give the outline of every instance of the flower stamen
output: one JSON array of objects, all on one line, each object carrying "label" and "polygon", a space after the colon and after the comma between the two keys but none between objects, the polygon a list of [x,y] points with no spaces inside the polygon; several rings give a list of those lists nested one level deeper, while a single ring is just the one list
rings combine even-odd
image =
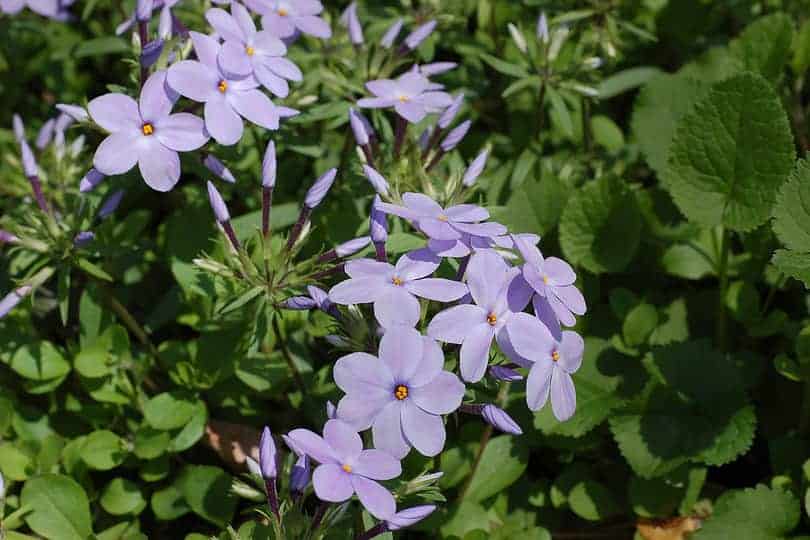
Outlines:
[{"label": "flower stamen", "polygon": [[398,286],[402,286],[403,284],[403,280],[398,277],[393,277],[391,281],[394,285]]},{"label": "flower stamen", "polygon": [[288,11],[286,8],[282,7],[278,9],[278,15],[284,17],[288,15]]},{"label": "flower stamen", "polygon": [[403,385],[397,385],[394,394],[397,400],[403,400],[407,398],[409,393],[407,386]]},{"label": "flower stamen", "polygon": [[543,283],[547,285],[549,283],[549,279],[548,276],[545,275],[542,277]]},{"label": "flower stamen", "polygon": [[554,352],[553,350],[551,357],[554,362],[558,362],[560,358],[560,356],[559,352],[555,350]]},{"label": "flower stamen", "polygon": [[446,222],[450,219],[444,214],[440,214],[437,219],[440,221],[445,222]]},{"label": "flower stamen", "polygon": [[406,103],[410,101],[410,97],[405,95],[400,95],[398,98],[398,100],[402,103]]},{"label": "flower stamen", "polygon": [[142,132],[145,136],[149,136],[153,134],[154,132],[154,126],[150,123],[147,122],[142,125]]},{"label": "flower stamen", "polygon": [[225,93],[228,87],[228,85],[227,81],[223,80],[221,80],[218,85],[218,89],[221,93]]},{"label": "flower stamen", "polygon": [[487,317],[487,321],[491,326],[495,326],[497,324],[498,318],[496,314],[494,313],[490,313]]},{"label": "flower stamen", "polygon": [[249,56],[253,56],[255,53],[255,49],[251,46],[247,46],[245,50],[247,55]]},{"label": "flower stamen", "polygon": [[341,468],[344,471],[347,473],[351,473],[352,471],[352,467],[348,464],[343,464]]}]

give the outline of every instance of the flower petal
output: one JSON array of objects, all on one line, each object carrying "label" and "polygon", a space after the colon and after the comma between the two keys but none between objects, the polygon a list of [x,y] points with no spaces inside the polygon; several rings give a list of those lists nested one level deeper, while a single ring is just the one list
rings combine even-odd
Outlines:
[{"label": "flower petal", "polygon": [[348,500],[352,496],[355,491],[351,481],[352,475],[345,472],[338,464],[328,463],[319,466],[314,470],[312,479],[315,492],[318,498],[324,501],[333,502],[342,502]]},{"label": "flower petal", "polygon": [[406,326],[396,326],[390,328],[382,337],[379,347],[379,353],[380,361],[385,364],[392,375],[394,384],[408,384],[419,365],[423,355],[424,345],[424,340],[422,335],[414,329]]},{"label": "flower petal", "polygon": [[555,257],[549,257],[544,261],[543,268],[544,273],[548,277],[551,284],[558,286],[563,286],[572,285],[576,280],[576,275],[573,269],[567,262]]},{"label": "flower petal", "polygon": [[410,450],[411,446],[407,441],[402,431],[401,422],[401,410],[403,406],[403,401],[393,401],[386,406],[376,418],[372,427],[372,431],[374,447],[386,452],[395,458],[400,459],[404,458]]},{"label": "flower petal", "polygon": [[466,274],[468,286],[472,297],[476,304],[488,310],[493,308],[497,300],[497,296],[503,286],[505,278],[507,278],[508,266],[500,255],[492,251],[480,251],[473,254],[468,265]]},{"label": "flower petal", "polygon": [[469,204],[463,204],[450,207],[446,209],[445,214],[450,219],[455,222],[475,222],[487,220],[490,216],[489,212],[485,209],[477,205]]},{"label": "flower petal", "polygon": [[88,111],[93,121],[107,131],[112,133],[123,131],[136,132],[141,129],[142,121],[137,104],[131,97],[118,93],[110,93],[98,97],[88,102]]},{"label": "flower petal", "polygon": [[205,102],[218,98],[217,86],[219,82],[219,76],[212,68],[200,62],[186,60],[174,64],[168,71],[167,81],[170,87],[182,95],[197,102]]},{"label": "flower petal", "polygon": [[323,39],[327,39],[331,37],[332,33],[328,23],[319,17],[312,15],[308,15],[295,18],[295,25],[301,32]]},{"label": "flower petal", "polygon": [[413,294],[420,297],[442,302],[448,302],[456,300],[467,294],[468,290],[465,284],[452,280],[441,278],[425,278],[406,283],[405,287]]},{"label": "flower petal", "polygon": [[252,89],[233,93],[228,96],[229,101],[236,111],[242,116],[255,124],[270,130],[277,130],[279,126],[280,117],[276,107],[268,97],[262,92],[256,89]]},{"label": "flower petal", "polygon": [[417,102],[411,101],[407,102],[397,101],[394,104],[395,111],[402,117],[411,123],[417,123],[424,119],[427,113],[423,105]]},{"label": "flower petal", "polygon": [[158,123],[170,113],[173,106],[179,97],[176,92],[169,87],[166,82],[167,78],[167,73],[164,69],[156,72],[147,79],[141,91],[139,102],[140,116],[144,122]]},{"label": "flower petal", "polygon": [[340,389],[349,394],[361,394],[370,392],[375,388],[380,388],[386,392],[395,384],[393,375],[385,362],[370,354],[362,352],[355,352],[342,357],[336,362],[332,372],[335,382]]},{"label": "flower petal", "polygon": [[483,308],[475,305],[466,304],[451,307],[438,313],[431,321],[427,329],[427,334],[431,337],[440,341],[450,343],[461,344],[470,332],[475,326],[486,322],[487,314]]},{"label": "flower petal", "polygon": [[547,298],[536,293],[533,298],[532,302],[536,316],[547,328],[555,340],[560,340],[562,337],[562,330],[558,319]]},{"label": "flower petal", "polygon": [[361,108],[386,108],[394,106],[397,101],[391,98],[363,98],[357,101],[357,106]]},{"label": "flower petal", "polygon": [[561,324],[565,326],[573,326],[576,324],[576,320],[574,316],[568,308],[559,298],[554,292],[549,290],[548,294],[546,296],[548,302],[555,315]]},{"label": "flower petal", "polygon": [[138,153],[133,151],[133,146],[140,136],[131,132],[120,132],[118,133],[113,133],[104,139],[95,152],[93,164],[98,171],[108,176],[113,175],[122,174],[130,170],[137,163],[138,157]]},{"label": "flower petal", "polygon": [[584,349],[584,340],[578,333],[571,331],[563,331],[559,349],[560,355],[560,359],[558,362],[558,366],[568,373],[573,373],[577,371],[581,365]]},{"label": "flower petal", "polygon": [[561,287],[554,287],[552,295],[557,297],[563,305],[564,305],[573,313],[580,316],[585,314],[587,309],[585,300],[582,294],[577,287],[573,285]]},{"label": "flower petal", "polygon": [[391,264],[366,258],[347,261],[344,272],[353,278],[380,276],[386,278],[393,275],[394,268]]},{"label": "flower petal", "polygon": [[470,329],[462,344],[460,352],[460,370],[463,379],[468,382],[476,382],[480,380],[486,372],[489,356],[489,352],[495,331],[492,326],[485,322]]},{"label": "flower petal", "polygon": [[528,407],[531,411],[536,411],[540,409],[544,406],[548,399],[550,391],[553,368],[553,361],[546,359],[537,362],[531,367],[526,384],[526,399]]},{"label": "flower petal", "polygon": [[241,138],[243,133],[244,127],[242,120],[239,116],[233,109],[228,102],[223,99],[217,99],[206,102],[204,108],[205,126],[207,130],[218,143],[224,145],[232,145],[237,143]]},{"label": "flower petal", "polygon": [[409,443],[423,455],[429,457],[437,455],[441,452],[444,446],[446,435],[442,417],[426,412],[413,402],[406,400],[405,405],[402,409],[402,429]]},{"label": "flower petal", "polygon": [[271,56],[284,56],[287,52],[287,48],[281,40],[271,32],[266,30],[263,30],[256,33],[253,41],[253,45],[256,55]]},{"label": "flower petal", "polygon": [[371,427],[382,410],[392,401],[396,399],[393,394],[378,388],[370,392],[358,394],[348,394],[341,399],[338,404],[336,417],[352,426],[352,428],[358,431],[364,431]]},{"label": "flower petal", "polygon": [[387,294],[394,285],[377,276],[370,277],[361,277],[348,279],[334,286],[329,292],[329,299],[334,303],[344,305],[374,302]]},{"label": "flower petal", "polygon": [[322,437],[309,430],[299,428],[288,433],[288,437],[295,445],[297,451],[307,455],[314,460],[320,463],[325,464],[331,463],[336,464],[340,464],[337,456],[335,452],[326,442]]},{"label": "flower petal", "polygon": [[289,38],[295,33],[296,29],[294,24],[290,17],[282,17],[275,12],[271,12],[264,15],[262,19],[262,27],[280,38]]},{"label": "flower petal", "polygon": [[361,503],[370,514],[379,519],[383,519],[392,515],[396,509],[396,505],[393,495],[385,488],[378,483],[363,476],[353,474],[351,477],[351,483]]},{"label": "flower petal", "polygon": [[197,116],[189,113],[177,113],[163,118],[155,126],[155,135],[164,146],[176,151],[192,151],[201,147],[207,142],[209,138],[204,126],[204,121]]},{"label": "flower petal", "polygon": [[363,450],[363,445],[362,440],[356,431],[348,424],[338,419],[334,419],[326,422],[323,431],[323,439],[334,451],[336,457],[343,463],[353,463]]},{"label": "flower petal", "polygon": [[462,232],[477,236],[490,237],[500,236],[506,234],[508,231],[506,227],[496,222],[474,223],[463,223],[454,221],[452,226],[456,229]]},{"label": "flower petal", "polygon": [[250,56],[247,54],[244,43],[238,41],[228,40],[221,47],[217,59],[218,64],[223,73],[227,75],[231,78],[239,78],[249,76],[253,71],[253,67]]},{"label": "flower petal", "polygon": [[281,57],[267,57],[263,63],[277,75],[289,80],[299,82],[303,79],[303,75],[299,67],[288,59]]},{"label": "flower petal", "polygon": [[417,387],[422,386],[433,380],[442,371],[444,364],[444,356],[441,348],[437,342],[429,337],[423,335],[423,353],[416,370],[409,379],[409,383],[411,387]]},{"label": "flower petal", "polygon": [[517,313],[510,318],[506,326],[510,341],[519,355],[535,362],[548,359],[556,346],[556,342],[548,329],[537,318],[525,313]]},{"label": "flower petal", "polygon": [[401,464],[398,460],[387,453],[377,449],[363,450],[355,462],[353,469],[353,473],[375,480],[389,480],[398,477],[402,472]]},{"label": "flower petal", "polygon": [[256,27],[250,14],[245,7],[237,2],[231,2],[231,15],[241,30],[242,34],[248,42],[252,40],[257,33]]},{"label": "flower petal", "polygon": [[439,219],[430,217],[420,217],[417,221],[416,225],[424,234],[433,239],[444,240],[452,240],[461,238],[461,233],[454,228],[448,223]]},{"label": "flower petal", "polygon": [[205,17],[217,33],[226,41],[234,41],[244,43],[246,40],[246,36],[234,17],[221,8],[211,8],[205,13]]},{"label": "flower petal", "polygon": [[219,50],[221,46],[217,40],[208,35],[193,31],[189,32],[197,58],[203,64],[211,68],[216,68]]},{"label": "flower petal", "polygon": [[457,409],[461,404],[465,389],[464,385],[455,374],[443,370],[431,381],[425,385],[410,388],[408,399],[412,399],[418,406],[427,412],[438,415],[451,413]]},{"label": "flower petal", "polygon": [[402,287],[393,286],[384,294],[374,301],[374,311],[376,318],[380,325],[387,329],[399,324],[412,327],[418,322],[420,315],[420,305],[418,301],[415,297]]},{"label": "flower petal", "polygon": [[554,415],[558,421],[563,422],[572,417],[576,408],[576,394],[574,385],[571,376],[563,370],[554,368],[551,378],[551,394],[552,410]]},{"label": "flower petal", "polygon": [[273,73],[267,66],[261,63],[254,63],[254,74],[261,84],[267,88],[271,93],[280,98],[286,98],[289,94],[289,86],[287,81]]},{"label": "flower petal", "polygon": [[157,191],[164,192],[170,191],[179,181],[181,169],[178,153],[162,145],[156,138],[152,144],[139,148],[138,163],[141,174],[146,184],[151,188]]},{"label": "flower petal", "polygon": [[395,267],[395,275],[406,282],[423,278],[434,273],[441,263],[441,259],[434,253],[428,249],[422,248],[408,253],[399,258]]},{"label": "flower petal", "polygon": [[417,219],[422,214],[412,209],[407,207],[396,205],[381,202],[377,202],[375,206],[380,211],[384,213],[398,216],[406,219],[413,220]]},{"label": "flower petal", "polygon": [[368,81],[365,85],[368,90],[377,97],[391,99],[397,99],[397,85],[395,81],[388,79],[380,79],[376,80]]}]

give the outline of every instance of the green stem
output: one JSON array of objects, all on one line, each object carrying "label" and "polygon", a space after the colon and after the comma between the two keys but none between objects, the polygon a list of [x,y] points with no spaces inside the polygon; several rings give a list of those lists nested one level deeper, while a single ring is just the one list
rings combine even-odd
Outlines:
[{"label": "green stem", "polygon": [[717,319],[716,334],[716,341],[719,348],[722,352],[726,350],[727,317],[725,306],[725,301],[728,285],[728,264],[730,245],[728,231],[723,227],[721,231],[720,258],[718,270],[719,282],[719,293]]},{"label": "green stem", "polygon": [[285,339],[278,322],[278,317],[274,316],[272,324],[277,337],[277,340],[281,349],[282,355],[292,372],[297,385],[302,393],[306,393],[306,387],[302,376],[292,356],[287,347]]}]

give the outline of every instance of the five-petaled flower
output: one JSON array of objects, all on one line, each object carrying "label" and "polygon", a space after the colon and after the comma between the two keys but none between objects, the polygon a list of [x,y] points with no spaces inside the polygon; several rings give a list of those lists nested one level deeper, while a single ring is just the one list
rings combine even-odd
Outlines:
[{"label": "five-petaled flower", "polygon": [[117,93],[106,94],[92,100],[88,105],[89,114],[94,122],[110,133],[97,149],[94,158],[94,168],[105,175],[116,175],[128,172],[137,162],[144,181],[153,189],[164,192],[171,190],[179,180],[180,174],[179,152],[196,150],[205,144],[209,138],[204,128],[202,119],[190,113],[169,114],[178,96],[166,84],[167,75],[165,71],[158,71],[148,78],[143,88],[138,102],[123,94]]},{"label": "five-petaled flower", "polygon": [[282,39],[293,38],[298,32],[324,39],[331,37],[331,30],[328,24],[318,16],[323,10],[323,6],[320,1],[314,0],[245,0],[245,4],[254,11],[263,15],[262,20],[263,27]]},{"label": "five-petaled flower", "polygon": [[442,415],[451,413],[459,407],[465,391],[464,385],[456,375],[443,370],[444,358],[441,349],[435,341],[419,334],[415,329],[399,325],[389,329],[381,339],[378,358],[363,352],[352,353],[339,359],[334,368],[334,381],[346,394],[338,404],[337,417],[361,431],[372,428],[374,446],[400,459],[413,447],[425,456],[435,456],[444,448],[445,430]]},{"label": "five-petaled flower", "polygon": [[375,97],[358,100],[358,106],[362,108],[387,108],[391,107],[403,118],[409,122],[416,123],[422,120],[427,114],[439,112],[452,104],[453,99],[447,92],[431,90],[431,83],[425,76],[415,71],[410,71],[393,80],[389,79],[372,80],[366,83],[366,87]]}]

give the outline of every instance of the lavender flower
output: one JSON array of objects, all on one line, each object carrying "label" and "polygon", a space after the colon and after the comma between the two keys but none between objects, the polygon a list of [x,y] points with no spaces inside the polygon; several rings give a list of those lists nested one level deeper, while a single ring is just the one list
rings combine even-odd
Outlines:
[{"label": "lavender flower", "polygon": [[471,257],[467,271],[467,281],[474,304],[464,304],[452,307],[437,314],[430,323],[427,330],[429,336],[444,342],[461,344],[460,357],[460,370],[463,380],[470,382],[478,382],[486,372],[492,340],[496,339],[501,350],[515,361],[519,360],[509,341],[506,326],[513,315],[522,311],[528,303],[532,293],[531,289],[523,280],[518,269],[509,267],[498,254],[492,251],[480,251]]},{"label": "lavender flower", "polygon": [[69,116],[78,122],[83,122],[88,120],[89,116],[86,110],[82,107],[76,105],[66,104],[57,104],[56,107],[59,111]]},{"label": "lavender flower", "polygon": [[354,108],[349,108],[349,118],[351,127],[357,144],[361,146],[365,146],[369,144],[370,140],[370,135],[366,128],[366,123],[362,120],[362,115],[356,112]]},{"label": "lavender flower", "polygon": [[161,39],[156,39],[147,43],[142,49],[140,57],[140,64],[142,68],[147,69],[156,63],[162,54],[164,46],[164,41]]},{"label": "lavender flower", "polygon": [[452,98],[445,92],[429,90],[430,82],[427,78],[417,72],[409,71],[394,80],[383,79],[366,82],[366,88],[376,97],[370,98],[363,98],[358,101],[358,106],[362,108],[384,108],[393,107],[401,117],[412,123],[416,123],[422,120],[427,114],[441,111],[452,103]]},{"label": "lavender flower", "polygon": [[561,330],[560,325],[573,326],[576,322],[574,315],[584,315],[587,309],[584,297],[574,284],[576,280],[576,275],[568,263],[555,257],[543,258],[541,251],[534,245],[517,236],[512,236],[515,246],[525,261],[522,270],[524,278],[537,294],[533,300],[536,315],[546,324],[553,335],[559,339]]},{"label": "lavender flower", "polygon": [[402,197],[405,207],[381,202],[378,207],[381,211],[407,219],[413,222],[414,226],[430,238],[440,240],[458,240],[465,233],[477,236],[490,237],[503,235],[507,231],[505,227],[495,222],[477,223],[489,218],[489,212],[483,208],[472,204],[455,205],[445,209],[428,196],[418,193],[405,193]]},{"label": "lavender flower", "polygon": [[399,18],[389,27],[381,39],[380,44],[383,48],[389,49],[392,47],[395,40],[401,31],[404,22],[403,19]]},{"label": "lavender flower", "polygon": [[483,150],[473,161],[464,173],[462,180],[462,186],[469,187],[474,184],[485,168],[488,157],[488,150]]},{"label": "lavender flower", "polygon": [[35,147],[40,150],[44,149],[52,140],[54,131],[55,119],[50,119],[43,124],[38,133],[37,137],[35,141]]},{"label": "lavender flower", "polygon": [[364,42],[364,38],[362,28],[357,13],[357,2],[352,2],[344,11],[340,19],[342,25],[346,27],[351,41],[355,45],[362,45]]},{"label": "lavender flower", "polygon": [[218,222],[221,224],[228,222],[230,218],[229,212],[225,203],[221,195],[212,182],[208,181],[207,186],[209,201]]},{"label": "lavender flower", "polygon": [[235,79],[253,76],[272,93],[284,99],[289,93],[288,80],[299,82],[304,78],[300,70],[293,62],[283,57],[288,50],[283,42],[268,30],[258,31],[249,13],[241,4],[234,2],[231,6],[232,15],[219,8],[209,9],[206,13],[206,19],[224,40],[223,44],[218,54],[218,62],[225,74]]},{"label": "lavender flower", "polygon": [[98,215],[98,219],[102,220],[111,214],[117,209],[121,202],[125,193],[125,190],[119,189],[106,199],[99,209]]},{"label": "lavender flower", "polygon": [[514,382],[518,381],[523,380],[523,376],[515,370],[511,368],[504,366],[491,366],[489,369],[489,375],[498,380],[509,382]]},{"label": "lavender flower", "polygon": [[274,141],[270,140],[267,145],[262,164],[262,186],[271,188],[275,186],[276,181],[277,169],[276,150]]},{"label": "lavender flower", "polygon": [[374,446],[399,459],[405,458],[412,446],[425,456],[434,456],[440,453],[445,444],[445,430],[442,415],[451,413],[459,407],[465,391],[464,386],[456,375],[443,370],[444,360],[441,349],[435,341],[421,335],[414,329],[403,326],[390,327],[381,339],[378,358],[366,353],[353,353],[339,359],[333,370],[335,382],[346,394],[338,404],[338,417],[360,432],[372,427]]},{"label": "lavender flower", "polygon": [[0,13],[14,15],[20,12],[24,7],[28,7],[32,11],[43,16],[54,19],[67,19],[67,14],[62,10],[58,0],[0,0]]},{"label": "lavender flower", "polygon": [[280,117],[297,114],[297,111],[287,110],[275,106],[269,98],[257,88],[260,84],[254,77],[238,79],[231,78],[224,73],[217,61],[222,46],[209,36],[195,32],[189,32],[199,61],[182,61],[173,65],[169,70],[167,79],[169,86],[177,92],[195,101],[204,103],[205,128],[218,143],[231,146],[240,140],[244,128],[241,117],[267,129],[278,130]]},{"label": "lavender flower", "polygon": [[218,177],[224,181],[232,184],[237,181],[231,171],[217,158],[211,154],[207,154],[203,160],[204,166]]},{"label": "lavender flower", "polygon": [[428,21],[430,22],[425,23],[418,27],[410,34],[405,39],[404,44],[407,50],[415,50],[433,31],[438,23],[434,20]]},{"label": "lavender flower", "polygon": [[310,461],[308,455],[300,455],[291,470],[290,477],[290,489],[291,493],[300,495],[304,492],[310,481],[311,472],[310,471]]},{"label": "lavender flower", "polygon": [[74,238],[73,243],[75,247],[80,248],[85,246],[92,242],[95,238],[95,234],[91,231],[82,231],[77,234]]},{"label": "lavender flower", "polygon": [[457,146],[464,138],[469,130],[471,125],[471,121],[467,120],[452,130],[441,143],[441,148],[443,152],[449,152]]},{"label": "lavender flower", "polygon": [[464,98],[464,93],[459,93],[453,100],[453,101],[441,115],[438,121],[438,126],[442,129],[446,129],[453,121],[463,104]]},{"label": "lavender flower", "polygon": [[265,426],[262,432],[259,448],[259,462],[262,476],[266,479],[274,479],[277,475],[277,453],[276,446],[269,428]]},{"label": "lavender flower", "polygon": [[22,119],[19,115],[15,113],[12,117],[12,121],[13,131],[15,138],[18,144],[25,140],[25,128]]},{"label": "lavender flower", "polygon": [[409,527],[423,520],[435,511],[436,505],[422,505],[405,509],[393,515],[386,520],[387,531],[395,531]]},{"label": "lavender flower", "polygon": [[297,296],[289,298],[285,301],[284,306],[288,309],[303,311],[317,308],[330,315],[337,317],[338,313],[336,306],[330,301],[326,292],[318,287],[311,285],[307,287],[308,296]]},{"label": "lavender flower", "polygon": [[305,198],[305,206],[311,209],[313,209],[320,204],[328,193],[335,181],[337,172],[337,168],[332,168],[325,173],[320,177],[316,181],[313,185],[307,192]]},{"label": "lavender flower", "polygon": [[153,0],[137,0],[136,5],[136,20],[139,22],[143,22],[148,21],[151,17],[153,6]]},{"label": "lavender flower", "polygon": [[7,243],[16,243],[20,240],[16,235],[4,230],[0,230],[0,245]]},{"label": "lavender flower", "polygon": [[389,328],[398,323],[413,327],[419,319],[420,308],[417,296],[442,302],[448,302],[456,300],[466,294],[468,288],[461,283],[441,278],[428,278],[439,266],[441,260],[425,248],[403,255],[397,262],[396,266],[390,264],[369,259],[357,259],[346,263],[345,271],[351,278],[336,285],[329,292],[330,299],[335,303],[344,305],[349,304],[373,303],[375,316],[382,327]]},{"label": "lavender flower", "polygon": [[31,285],[23,285],[0,299],[0,320],[4,317],[26,297],[31,293],[32,289]]},{"label": "lavender flower", "polygon": [[503,410],[492,404],[487,404],[482,407],[481,411],[481,415],[486,422],[502,432],[514,435],[522,435],[523,431],[517,423]]},{"label": "lavender flower", "polygon": [[367,179],[377,193],[384,196],[388,196],[389,185],[388,181],[377,171],[369,165],[363,165],[363,169]]},{"label": "lavender flower", "polygon": [[555,339],[546,326],[533,316],[523,313],[517,313],[509,322],[507,326],[510,341],[519,355],[531,363],[531,368],[527,379],[526,398],[529,408],[535,412],[544,406],[550,394],[553,414],[560,421],[566,421],[574,414],[576,406],[576,394],[571,374],[577,371],[581,365],[584,348],[584,341],[577,333],[570,331],[563,331],[560,340]]},{"label": "lavender flower", "polygon": [[549,41],[549,33],[548,22],[547,17],[545,12],[541,12],[537,24],[537,29],[536,34],[539,39],[546,45]]},{"label": "lavender flower", "polygon": [[80,193],[86,193],[91,191],[107,177],[95,168],[91,168],[85,175],[81,180],[79,186]]},{"label": "lavender flower", "polygon": [[382,244],[384,245],[388,237],[388,228],[386,215],[378,209],[378,205],[381,201],[380,196],[376,195],[373,201],[370,213],[370,234],[372,241],[376,244]]},{"label": "lavender flower", "polygon": [[343,243],[335,247],[334,250],[337,257],[342,258],[350,256],[358,252],[363,249],[371,243],[371,238],[368,236],[364,236]]},{"label": "lavender flower", "polygon": [[296,429],[289,433],[288,437],[297,449],[319,463],[313,474],[313,484],[315,493],[320,500],[331,502],[344,502],[356,493],[362,504],[372,515],[381,519],[394,514],[395,502],[391,493],[376,481],[397,478],[401,473],[400,462],[383,451],[375,449],[364,450],[361,438],[350,426],[340,420],[330,420],[325,423],[322,437],[306,429]]},{"label": "lavender flower", "polygon": [[115,93],[107,94],[94,99],[87,106],[93,121],[111,133],[97,149],[94,158],[94,168],[104,175],[116,175],[128,172],[137,162],[144,181],[153,189],[164,192],[171,190],[180,178],[180,163],[178,152],[192,151],[204,145],[208,139],[201,118],[188,113],[169,114],[178,96],[166,87],[166,71],[158,71],[148,78],[141,92],[139,104],[126,95]]},{"label": "lavender flower", "polygon": [[328,24],[318,16],[323,10],[323,6],[319,0],[245,0],[245,4],[254,11],[263,15],[262,22],[263,27],[281,39],[292,38],[299,32],[323,39],[331,38],[331,30]]},{"label": "lavender flower", "polygon": [[419,66],[419,72],[423,75],[427,77],[439,75],[452,70],[456,68],[458,64],[454,62],[434,62],[432,63],[426,64]]}]

